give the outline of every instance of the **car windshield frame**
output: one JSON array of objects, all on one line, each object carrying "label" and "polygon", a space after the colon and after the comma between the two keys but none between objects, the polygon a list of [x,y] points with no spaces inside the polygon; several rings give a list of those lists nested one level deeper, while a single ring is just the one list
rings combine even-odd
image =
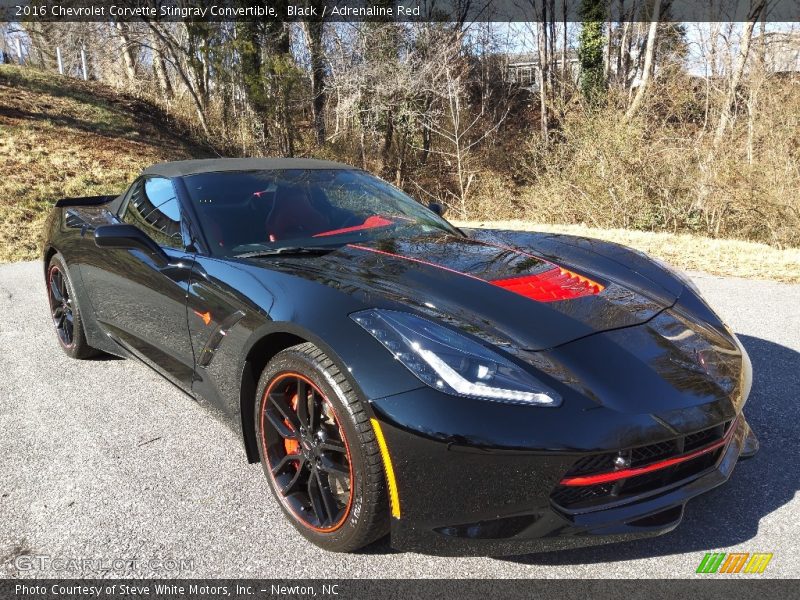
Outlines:
[{"label": "car windshield frame", "polygon": [[[462,237],[463,233],[439,215],[391,184],[361,169],[269,169],[207,172],[181,176],[194,212],[205,237],[210,255],[220,257],[236,257],[244,254],[255,255],[260,251],[275,255],[274,251],[283,247],[337,248],[347,244],[369,242],[377,239],[413,237],[438,233]],[[280,217],[288,211],[296,218],[281,230]],[[307,225],[301,217],[298,225],[297,213],[309,215],[311,223]],[[263,238],[259,238],[259,225],[263,230]]]}]

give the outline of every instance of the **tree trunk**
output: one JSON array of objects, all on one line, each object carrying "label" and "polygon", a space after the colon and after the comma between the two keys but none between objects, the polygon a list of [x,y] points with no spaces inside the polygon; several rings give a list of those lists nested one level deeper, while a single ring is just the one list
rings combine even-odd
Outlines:
[{"label": "tree trunk", "polygon": [[628,81],[630,65],[630,51],[629,53],[631,27],[636,14],[637,4],[636,0],[634,0],[628,11],[625,11],[625,0],[619,0],[619,4],[620,18],[622,27],[616,60],[616,73],[615,80],[618,85],[622,87],[626,86]]},{"label": "tree trunk", "polygon": [[391,109],[386,112],[386,126],[384,136],[384,141],[382,151],[382,169],[388,173],[390,159],[391,157],[391,151],[394,135],[394,115]]},{"label": "tree trunk", "polygon": [[311,75],[311,87],[312,99],[311,106],[317,145],[323,147],[326,137],[324,110],[326,101],[325,84],[325,61],[323,51],[323,22],[302,21],[301,25],[305,36],[310,57]]},{"label": "tree trunk", "polygon": [[431,120],[432,122],[431,110],[434,100],[433,96],[428,92],[425,96],[422,120],[422,149],[421,164],[426,166],[431,150],[432,139]]},{"label": "tree trunk", "polygon": [[634,99],[625,115],[625,120],[630,120],[636,113],[639,109],[643,101],[654,67],[654,58],[661,0],[655,0],[653,6],[650,27],[648,35],[642,77]]},{"label": "tree trunk", "polygon": [[538,32],[539,76],[540,116],[541,136],[546,139],[548,135],[548,93],[547,80],[548,76],[547,53],[547,28],[545,24],[546,18],[546,7],[544,10],[543,21],[539,23]]},{"label": "tree trunk", "polygon": [[753,30],[756,23],[764,6],[764,0],[757,0],[751,10],[749,18],[744,27],[737,60],[726,95],[713,141],[713,146],[717,147],[721,141],[726,129],[732,120],[732,113],[736,98],[737,90],[742,76],[745,69],[751,43]]},{"label": "tree trunk", "polygon": [[125,67],[127,78],[129,84],[134,84],[136,80],[135,62],[131,48],[131,42],[128,35],[127,24],[115,20],[114,24],[121,44],[121,52]]},{"label": "tree trunk", "polygon": [[551,68],[548,71],[548,84],[553,96],[555,93],[555,70],[553,67],[555,63],[556,51],[556,30],[555,25],[556,21],[555,8],[555,0],[549,0],[548,14],[549,18],[549,26],[548,39],[549,43],[548,62]]},{"label": "tree trunk", "polygon": [[611,72],[611,59],[613,46],[613,42],[616,31],[615,31],[613,22],[610,16],[609,16],[606,23],[607,31],[606,49],[604,59],[604,77],[606,81],[609,81]]},{"label": "tree trunk", "polygon": [[163,45],[159,37],[151,32],[152,50],[152,58],[154,70],[158,84],[164,98],[168,100],[172,98],[173,94],[172,86],[167,73],[164,55]]},{"label": "tree trunk", "polygon": [[[566,2],[562,2],[562,24],[563,28],[562,37],[561,60],[562,62],[561,66],[562,92],[566,88],[568,81],[567,76],[568,72],[567,61],[568,32],[567,28],[568,24],[567,6]],[[564,98],[562,93],[562,103]],[[571,72],[570,74],[570,80],[571,78]]]},{"label": "tree trunk", "polygon": [[161,25],[150,21],[145,21],[151,30],[160,40],[168,50],[172,57],[176,72],[188,91],[195,107],[200,125],[206,137],[210,137],[211,134],[205,112],[205,107],[197,93],[190,78],[183,67],[179,57],[179,51],[182,52],[178,44],[166,30],[161,29]]},{"label": "tree trunk", "polygon": [[282,111],[282,126],[284,133],[284,154],[288,157],[292,157],[295,155],[294,142],[294,128],[292,120],[287,91],[283,96]]}]

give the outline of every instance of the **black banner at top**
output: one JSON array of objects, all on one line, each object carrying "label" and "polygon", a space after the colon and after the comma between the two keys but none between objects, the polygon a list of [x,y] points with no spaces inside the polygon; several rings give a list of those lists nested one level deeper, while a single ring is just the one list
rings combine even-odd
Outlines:
[{"label": "black banner at top", "polygon": [[[547,20],[581,22],[585,6],[604,0],[268,0],[256,1],[234,0],[113,0],[104,2],[96,0],[0,0],[0,21],[91,22],[151,20],[164,22],[189,21],[318,21],[341,22],[351,21],[444,22],[533,22]],[[649,0],[605,0],[605,12],[607,21],[651,21],[654,4],[659,4],[659,20],[666,22],[741,22],[755,19],[767,22],[800,22],[800,0]]]}]

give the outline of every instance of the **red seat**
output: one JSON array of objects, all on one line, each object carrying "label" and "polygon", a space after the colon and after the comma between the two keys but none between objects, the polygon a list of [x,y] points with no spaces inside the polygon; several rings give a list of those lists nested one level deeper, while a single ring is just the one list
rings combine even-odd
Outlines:
[{"label": "red seat", "polygon": [[310,237],[317,233],[324,231],[330,227],[329,221],[326,217],[313,207],[305,190],[298,187],[281,187],[275,193],[275,206],[267,219],[266,226],[269,241],[276,241],[289,238],[304,237]]}]

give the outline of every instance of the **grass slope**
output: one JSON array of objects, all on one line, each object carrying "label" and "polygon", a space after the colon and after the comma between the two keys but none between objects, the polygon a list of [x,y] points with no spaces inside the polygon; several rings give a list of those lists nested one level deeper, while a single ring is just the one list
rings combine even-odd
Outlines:
[{"label": "grass slope", "polygon": [[138,99],[119,95],[105,86],[47,74],[28,68],[0,65],[0,162],[3,166],[0,178],[0,261],[31,259],[38,256],[42,222],[52,204],[61,197],[119,193],[145,167],[156,162],[210,156],[210,150],[192,142],[191,137],[159,109]]}]

